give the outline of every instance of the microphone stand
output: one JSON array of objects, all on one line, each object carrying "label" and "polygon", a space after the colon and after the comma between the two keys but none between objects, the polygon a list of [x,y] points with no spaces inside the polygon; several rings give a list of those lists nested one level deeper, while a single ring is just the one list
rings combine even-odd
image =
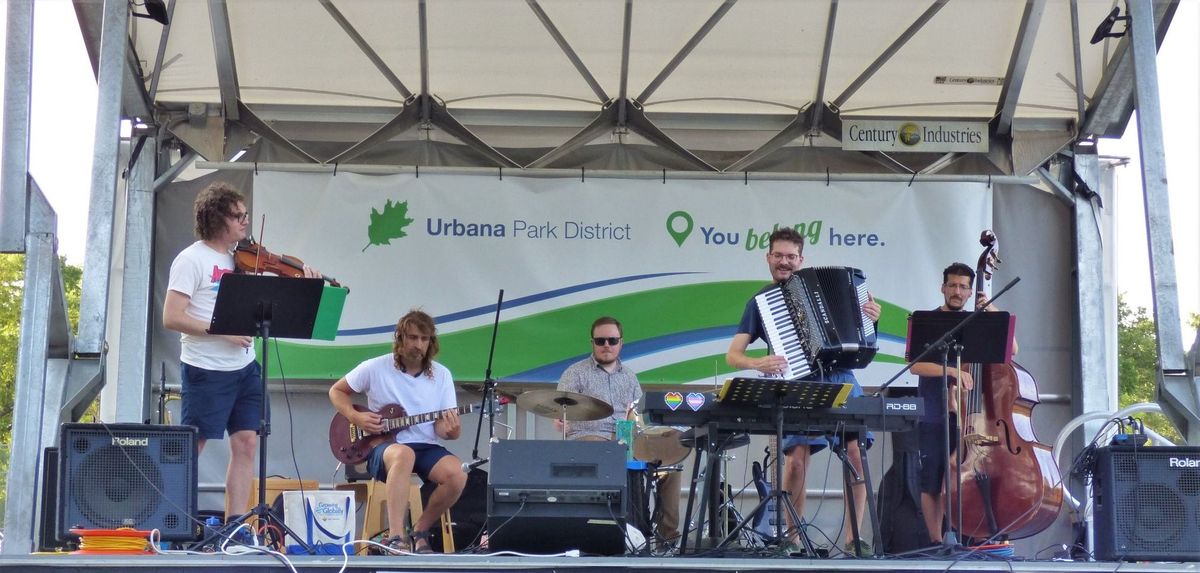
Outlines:
[{"label": "microphone stand", "polygon": [[479,458],[479,442],[481,435],[483,417],[487,415],[489,422],[489,444],[495,443],[494,430],[494,412],[496,382],[492,377],[492,367],[498,328],[498,323],[504,295],[504,290],[500,289],[497,302],[489,353],[483,385],[483,395],[472,454],[472,461],[463,464],[464,473],[468,473],[473,469],[488,462],[488,458]]},{"label": "microphone stand", "polygon": [[[948,370],[949,352],[953,346],[961,366],[962,345],[958,343],[956,335],[981,314],[996,300],[1018,283],[1021,279],[1017,276],[983,304],[979,305],[956,325],[927,347],[914,358],[906,363],[902,369],[883,384],[873,395],[877,397],[916,363],[921,361],[936,350],[941,352],[940,362],[942,366],[942,402],[948,406],[942,413],[944,430],[944,445],[947,455],[947,464],[944,474],[946,492],[944,499],[945,520],[950,521],[953,515],[949,493],[950,479],[950,464],[949,457],[950,446]],[[944,532],[941,547],[950,553],[960,547],[956,535],[952,528]],[[961,492],[959,496],[959,522],[961,525]],[[957,448],[956,459],[961,459],[961,448]],[[961,472],[961,467],[956,467],[957,471]]]},{"label": "microphone stand", "polygon": [[161,371],[160,384],[157,408],[158,420],[158,424],[166,424],[166,387],[165,362],[162,362],[160,366]]}]

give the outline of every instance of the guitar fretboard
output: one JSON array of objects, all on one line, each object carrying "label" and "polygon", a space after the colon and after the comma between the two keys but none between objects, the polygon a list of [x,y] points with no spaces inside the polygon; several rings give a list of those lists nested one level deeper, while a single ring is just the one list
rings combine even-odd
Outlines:
[{"label": "guitar fretboard", "polygon": [[[410,426],[436,420],[441,415],[442,411],[437,411],[417,415],[383,419],[382,422],[386,431],[406,428]],[[456,408],[457,413],[464,414],[472,412],[474,407],[473,403],[468,405],[460,406]]]}]

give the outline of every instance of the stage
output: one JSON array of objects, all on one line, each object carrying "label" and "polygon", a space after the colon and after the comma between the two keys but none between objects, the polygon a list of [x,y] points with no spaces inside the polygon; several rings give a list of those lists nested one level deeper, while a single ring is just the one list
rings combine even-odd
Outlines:
[{"label": "stage", "polygon": [[[632,572],[656,569],[678,572],[832,571],[845,572],[905,571],[920,572],[945,571],[1000,571],[1037,573],[1148,572],[1192,572],[1200,570],[1200,563],[1155,563],[1073,562],[1014,560],[854,559],[834,559],[820,560],[778,557],[745,557],[729,554],[724,557],[530,557],[451,554],[447,555],[399,556],[351,556],[344,571],[358,573],[395,571],[422,572],[452,571],[456,572],[505,570],[528,571]],[[88,556],[87,555],[39,555],[0,557],[0,568],[16,571],[114,573],[173,571],[234,571],[252,573],[286,570],[278,558],[260,555],[235,556],[215,554],[206,555]],[[337,572],[343,567],[341,556],[289,556],[295,570],[309,572]]]}]

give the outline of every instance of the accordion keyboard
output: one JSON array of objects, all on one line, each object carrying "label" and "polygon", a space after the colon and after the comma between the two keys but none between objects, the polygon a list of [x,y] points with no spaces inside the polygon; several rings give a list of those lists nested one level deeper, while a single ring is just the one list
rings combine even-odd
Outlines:
[{"label": "accordion keyboard", "polygon": [[787,367],[780,377],[788,380],[800,378],[808,375],[813,371],[799,335],[799,330],[793,326],[783,290],[776,288],[755,296],[755,300],[766,331],[770,352],[784,357],[787,362]]}]

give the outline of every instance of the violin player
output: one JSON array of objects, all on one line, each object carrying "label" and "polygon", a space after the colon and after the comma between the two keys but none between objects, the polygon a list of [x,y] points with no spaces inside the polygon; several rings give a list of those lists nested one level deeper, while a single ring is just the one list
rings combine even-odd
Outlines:
[{"label": "violin player", "polygon": [[[181,334],[182,423],[199,428],[198,454],[210,439],[220,440],[229,432],[231,454],[226,476],[226,519],[239,514],[247,506],[251,493],[263,396],[260,367],[252,351],[253,337],[208,334],[221,277],[235,270],[233,249],[246,235],[249,217],[244,195],[227,183],[217,182],[206,187],[197,195],[193,207],[196,241],[179,253],[171,265],[163,310],[163,326]],[[321,274],[304,264],[303,277],[320,278]]]}]

